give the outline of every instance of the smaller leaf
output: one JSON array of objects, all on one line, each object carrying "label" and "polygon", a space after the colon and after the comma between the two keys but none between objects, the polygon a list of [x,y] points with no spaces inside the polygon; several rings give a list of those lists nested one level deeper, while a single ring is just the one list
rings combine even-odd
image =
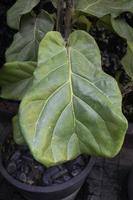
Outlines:
[{"label": "smaller leaf", "polygon": [[15,116],[15,118],[14,116],[12,120],[13,124],[13,136],[14,140],[16,143],[16,144],[20,145],[25,144],[25,140],[22,134],[21,135],[21,130],[20,129],[18,115]]},{"label": "smaller leaf", "polygon": [[89,32],[90,28],[92,24],[89,20],[90,19],[86,19],[88,18],[82,15],[81,15],[77,17],[76,15],[74,21],[73,19],[73,24],[74,28],[77,28],[79,30],[84,30],[88,32]]},{"label": "smaller leaf", "polygon": [[20,32],[19,32],[14,36],[14,40],[11,46],[7,49],[6,54],[6,60],[7,62],[18,61],[37,61],[38,47],[40,42],[47,32],[53,30],[54,24],[52,17],[46,12],[42,11],[37,17],[33,17],[31,14],[29,14],[23,17]]},{"label": "smaller leaf", "polygon": [[133,43],[133,28],[129,25],[127,24],[125,20],[119,18],[113,19],[115,18],[111,18],[111,22],[114,30],[115,30],[118,35],[120,35],[120,36],[128,41],[132,41]]},{"label": "smaller leaf", "polygon": [[102,26],[103,26],[111,31],[114,31],[112,27],[111,20],[111,16],[109,15],[107,15],[103,16],[101,19],[100,17],[96,24]]},{"label": "smaller leaf", "polygon": [[122,63],[124,67],[127,74],[133,79],[133,42],[129,42],[131,43],[128,43],[127,53],[126,54],[122,60]]},{"label": "smaller leaf", "polygon": [[124,67],[125,70],[129,76],[133,79],[133,28],[127,24],[124,20],[117,18],[119,19],[112,19],[114,18],[111,19],[112,25],[117,34],[121,36],[122,37],[127,40],[128,48],[127,47],[127,52],[123,59],[122,58],[122,63]]},{"label": "smaller leaf", "polygon": [[15,100],[21,100],[27,91],[30,87],[32,83],[32,78],[34,70],[35,70],[36,64],[35,62],[14,62],[10,63],[6,63],[2,69],[0,71],[0,86],[2,87],[0,96],[3,98]]},{"label": "smaller leaf", "polygon": [[20,24],[20,20],[22,16],[30,12],[40,1],[41,0],[17,0],[15,4],[8,10],[7,15],[7,22],[10,27],[14,29],[19,29]]},{"label": "smaller leaf", "polygon": [[79,11],[92,15],[93,15],[100,18],[106,15],[110,14],[114,17],[118,16],[120,13],[128,11],[131,12],[133,12],[133,1],[131,0],[99,0],[75,0],[75,8],[78,12]]}]

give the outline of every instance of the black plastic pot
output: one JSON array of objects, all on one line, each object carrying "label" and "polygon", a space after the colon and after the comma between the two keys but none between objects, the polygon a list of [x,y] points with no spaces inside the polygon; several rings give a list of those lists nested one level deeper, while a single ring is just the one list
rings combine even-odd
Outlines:
[{"label": "black plastic pot", "polygon": [[[32,186],[22,183],[18,181],[8,174],[5,168],[4,168],[2,160],[3,160],[1,151],[0,154],[0,172],[7,181],[11,184],[17,189],[19,190],[19,191],[26,199],[31,200],[54,200],[52,199],[61,200],[74,200],[78,192],[82,186],[85,180],[92,168],[95,162],[95,158],[91,157],[90,158],[89,162],[85,169],[77,176],[66,182],[62,184],[50,186],[43,187],[37,186]],[[7,136],[11,131],[11,129],[8,133],[4,134],[4,140],[2,140],[3,145],[5,141]]]}]

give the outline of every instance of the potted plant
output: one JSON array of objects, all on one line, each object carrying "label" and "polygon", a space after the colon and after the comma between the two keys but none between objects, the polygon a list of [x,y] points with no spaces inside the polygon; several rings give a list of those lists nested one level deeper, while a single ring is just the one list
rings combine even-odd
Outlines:
[{"label": "potted plant", "polygon": [[[18,114],[13,120],[13,126],[14,140],[18,145],[16,146],[12,141],[9,133],[4,144],[4,151],[1,151],[0,170],[6,179],[18,188],[29,199],[37,198],[50,200],[54,198],[61,199],[74,199],[84,180],[93,164],[92,159],[88,160],[85,168],[85,158],[71,162],[81,154],[108,157],[113,157],[120,151],[127,128],[127,119],[123,116],[121,108],[122,98],[116,80],[103,71],[101,65],[101,57],[99,49],[93,37],[87,33],[91,25],[88,16],[93,15],[97,17],[95,23],[104,23],[119,33],[117,24],[118,17],[123,11],[133,11],[133,1],[123,2],[118,1],[113,4],[109,2],[98,3],[100,1],[84,2],[78,0],[74,1],[52,1],[57,11],[57,17],[52,13],[42,11],[38,14],[38,6],[42,5],[42,1],[36,0],[32,1],[28,4],[18,0],[8,13],[8,24],[19,31],[15,36],[12,44],[6,53],[6,63],[1,72],[0,77],[0,83],[2,87],[1,97],[5,98],[21,100]],[[75,163],[81,166],[82,171],[75,177],[63,183],[56,177],[61,184],[56,185],[52,185],[48,177],[56,174],[49,175],[53,169],[57,171],[61,167],[61,173],[68,174],[64,171],[64,165],[69,167]],[[38,177],[42,176],[41,169],[50,172],[45,174],[43,186],[34,185],[34,181],[25,176],[27,170],[30,175],[30,170],[21,164],[22,159],[29,164],[34,163],[30,167]],[[125,68],[132,78],[131,70],[133,66],[126,63]],[[23,168],[22,173],[17,174],[18,167]],[[13,150],[13,155],[8,155],[5,151],[12,152]],[[55,25],[56,20],[56,31],[52,31]],[[128,53],[124,59],[127,59]],[[120,35],[125,38],[126,36]]]}]

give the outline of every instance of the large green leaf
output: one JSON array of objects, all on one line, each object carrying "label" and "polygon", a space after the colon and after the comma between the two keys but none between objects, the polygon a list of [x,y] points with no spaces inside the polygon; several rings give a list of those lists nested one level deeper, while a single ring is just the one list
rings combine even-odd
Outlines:
[{"label": "large green leaf", "polygon": [[6,52],[6,58],[7,62],[18,61],[37,61],[38,47],[41,40],[47,32],[53,30],[54,24],[54,23],[50,15],[46,12],[42,11],[37,17],[34,17],[30,15],[30,14],[23,17],[20,32],[19,32],[15,35],[14,40],[12,44]]},{"label": "large green leaf", "polygon": [[111,21],[112,21],[112,25],[117,34],[121,36],[122,37],[127,40],[128,48],[127,47],[127,52],[123,59],[122,58],[122,63],[125,69],[125,70],[129,76],[133,79],[133,28],[130,26],[122,19],[117,18],[115,19],[112,18]]},{"label": "large green leaf", "polygon": [[12,62],[10,63],[6,63],[2,69],[0,71],[0,81],[1,91],[0,96],[3,98],[15,100],[21,100],[31,85],[33,80],[33,73],[35,69],[36,65],[36,63],[34,62]]},{"label": "large green leaf", "polygon": [[19,113],[19,119],[21,131],[35,159],[47,166],[55,165],[73,159],[83,153],[100,156],[111,157],[117,154],[122,145],[127,127],[127,122],[121,111],[121,95],[116,82],[113,78],[103,72],[101,68],[101,62],[100,53],[94,39],[87,33],[83,31],[75,31],[70,35],[67,45],[61,36],[59,32],[49,32],[42,41],[39,48],[39,56],[38,67],[33,75],[35,76],[33,85],[29,92],[25,96],[21,103]]},{"label": "large green leaf", "polygon": [[41,0],[17,0],[15,4],[8,10],[7,15],[7,22],[10,27],[15,29],[19,29],[20,24],[20,20],[22,16],[30,12],[40,1]]},{"label": "large green leaf", "polygon": [[102,17],[108,14],[111,14],[113,16],[118,16],[120,13],[128,11],[133,12],[133,1],[131,0],[81,0],[75,0],[75,9],[82,12],[93,15],[98,17]]}]

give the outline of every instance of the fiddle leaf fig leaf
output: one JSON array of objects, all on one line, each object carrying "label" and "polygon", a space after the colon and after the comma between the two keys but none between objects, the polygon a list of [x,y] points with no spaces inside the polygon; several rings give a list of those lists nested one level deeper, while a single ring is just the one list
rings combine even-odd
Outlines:
[{"label": "fiddle leaf fig leaf", "polygon": [[53,30],[54,24],[53,20],[50,15],[46,12],[42,11],[37,17],[34,17],[30,15],[30,14],[23,17],[20,32],[19,32],[16,34],[15,35],[14,40],[11,46],[7,49],[6,54],[6,60],[7,62],[18,61],[37,61],[38,47],[40,42],[44,36],[47,32]]},{"label": "fiddle leaf fig leaf", "polygon": [[111,19],[113,28],[116,32],[116,33],[122,37],[127,40],[127,46],[128,44],[127,51],[127,52],[125,56],[123,57],[122,62],[123,65],[125,70],[129,76],[133,79],[133,28],[129,25],[123,20],[118,18],[119,19],[112,19],[114,18]]},{"label": "fiddle leaf fig leaf", "polygon": [[20,21],[22,16],[30,12],[40,1],[41,0],[17,0],[15,4],[8,10],[7,15],[7,22],[10,27],[14,29],[19,29],[20,25]]},{"label": "fiddle leaf fig leaf", "polygon": [[14,142],[15,140],[16,144],[21,145],[25,144],[25,141],[23,135],[22,136],[19,124],[19,119],[17,114],[15,117],[14,116],[12,120],[13,124],[13,132]]},{"label": "fiddle leaf fig leaf", "polygon": [[121,37],[126,39],[128,41],[133,42],[133,28],[129,25],[128,25],[124,19],[117,18],[115,19],[111,18],[112,25],[117,34],[121,36]]},{"label": "fiddle leaf fig leaf", "polygon": [[33,73],[35,69],[36,65],[36,63],[34,62],[12,62],[10,63],[6,63],[2,69],[0,71],[0,80],[1,92],[0,96],[3,98],[14,100],[21,100],[32,84],[33,78]]},{"label": "fiddle leaf fig leaf", "polygon": [[38,67],[35,72],[33,85],[28,93],[26,94],[21,103],[19,113],[19,119],[21,131],[35,159],[47,166],[50,166],[65,162],[74,158],[83,153],[93,155],[112,157],[118,153],[122,145],[127,127],[127,122],[121,111],[121,104],[122,98],[116,81],[111,77],[103,72],[101,66],[101,59],[99,50],[93,38],[87,33],[83,31],[75,31],[70,36],[66,44],[59,32],[50,32],[46,34],[39,47],[39,56]]},{"label": "fiddle leaf fig leaf", "polygon": [[97,17],[102,17],[106,15],[111,14],[114,18],[123,12],[130,11],[128,12],[133,12],[133,1],[131,0],[99,0],[75,0],[75,8],[78,12],[79,11],[96,16]]},{"label": "fiddle leaf fig leaf", "polygon": [[126,55],[123,57],[122,61],[123,67],[124,65],[125,70],[127,73],[132,79],[133,81],[133,42],[128,42],[128,46]]}]

